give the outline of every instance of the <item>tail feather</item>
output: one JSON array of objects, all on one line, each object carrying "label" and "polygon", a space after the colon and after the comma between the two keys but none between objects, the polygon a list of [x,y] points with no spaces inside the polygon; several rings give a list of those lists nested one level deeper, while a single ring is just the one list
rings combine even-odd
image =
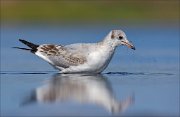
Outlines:
[{"label": "tail feather", "polygon": [[29,50],[33,53],[35,53],[36,52],[38,47],[40,46],[38,45],[37,45],[22,39],[20,39],[18,40],[29,47],[31,48],[29,49],[27,48],[15,47],[14,48],[25,50]]},{"label": "tail feather", "polygon": [[25,50],[31,50],[31,49],[18,47],[11,47],[13,48]]},{"label": "tail feather", "polygon": [[19,39],[19,41],[31,48],[34,49],[38,49],[36,48],[40,46],[35,44],[34,44],[25,40]]}]

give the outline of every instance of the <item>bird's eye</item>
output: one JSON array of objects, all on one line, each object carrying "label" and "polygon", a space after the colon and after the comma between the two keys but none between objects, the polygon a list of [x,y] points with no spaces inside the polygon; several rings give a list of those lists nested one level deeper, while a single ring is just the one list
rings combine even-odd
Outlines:
[{"label": "bird's eye", "polygon": [[123,40],[123,36],[119,36],[120,41],[122,38]]}]

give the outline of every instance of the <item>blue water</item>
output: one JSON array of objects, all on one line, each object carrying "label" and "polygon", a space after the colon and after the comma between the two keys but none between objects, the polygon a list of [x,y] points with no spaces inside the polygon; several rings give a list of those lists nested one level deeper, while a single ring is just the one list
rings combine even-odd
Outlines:
[{"label": "blue water", "polygon": [[[117,115],[130,116],[134,115],[169,116],[178,116],[179,114],[179,64],[179,28],[177,24],[156,24],[136,25],[126,25],[94,24],[59,25],[61,24],[53,25],[44,24],[42,25],[33,25],[3,24],[1,27],[1,116],[42,116],[85,115],[106,115],[110,116]],[[64,76],[60,74],[47,63],[39,58],[28,52],[11,48],[14,46],[26,47],[17,40],[20,38],[25,39],[38,44],[48,43],[61,44],[66,45],[66,44],[82,42],[96,42],[104,38],[104,37],[111,29],[121,29],[125,31],[128,39],[133,42],[136,48],[136,51],[131,50],[124,46],[119,47],[108,67],[100,76],[89,75],[85,76],[79,75],[72,76],[70,75]],[[122,111],[120,108],[118,112],[111,111],[116,107],[111,105],[112,100],[116,100],[115,103],[121,103],[126,102],[129,98],[132,99],[130,104]],[[43,94],[50,97],[46,99],[37,99],[37,95],[33,93],[45,86],[46,87],[40,97],[43,97]],[[30,100],[31,98],[35,101]]]}]

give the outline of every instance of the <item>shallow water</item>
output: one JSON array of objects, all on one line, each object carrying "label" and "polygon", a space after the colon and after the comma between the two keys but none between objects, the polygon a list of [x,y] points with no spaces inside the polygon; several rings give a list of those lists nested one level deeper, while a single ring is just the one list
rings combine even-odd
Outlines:
[{"label": "shallow water", "polygon": [[[35,26],[27,25],[2,25],[1,32],[1,116],[39,116],[88,115],[106,115],[110,116],[117,115],[130,116],[128,115],[142,116],[146,115],[155,116],[179,116],[179,56],[179,28],[176,24],[170,25],[155,25],[128,26],[100,25],[77,25],[69,26],[61,25],[54,26],[40,25]],[[82,75],[78,74],[74,75],[68,75],[56,74],[59,72],[53,69],[49,64],[29,53],[24,51],[13,49],[10,47],[17,46],[25,47],[18,42],[18,38],[23,38],[38,44],[43,43],[52,43],[67,44],[81,42],[96,42],[103,38],[111,29],[119,29],[120,26],[127,34],[128,39],[133,42],[137,49],[136,51],[131,50],[126,47],[119,47],[107,69],[100,75]]]}]

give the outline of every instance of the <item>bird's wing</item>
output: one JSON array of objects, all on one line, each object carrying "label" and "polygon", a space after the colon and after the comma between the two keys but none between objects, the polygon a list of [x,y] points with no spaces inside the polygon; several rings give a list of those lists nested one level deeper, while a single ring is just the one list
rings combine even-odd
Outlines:
[{"label": "bird's wing", "polygon": [[92,49],[93,44],[91,44],[85,43],[87,44],[81,43],[75,43],[77,44],[72,44],[64,46],[65,48],[69,48],[67,49],[72,51],[70,52],[75,52],[76,54],[77,51],[83,54],[84,55],[88,54],[86,53],[89,52],[90,49]]},{"label": "bird's wing", "polygon": [[87,60],[85,56],[79,51],[78,50],[77,48],[72,48],[71,46],[71,48],[64,46],[60,45],[44,44],[42,45],[41,45],[37,48],[37,52],[35,54],[47,61],[51,64],[55,66],[58,66],[64,68],[68,68],[70,66],[76,66],[82,64],[84,64]]}]

